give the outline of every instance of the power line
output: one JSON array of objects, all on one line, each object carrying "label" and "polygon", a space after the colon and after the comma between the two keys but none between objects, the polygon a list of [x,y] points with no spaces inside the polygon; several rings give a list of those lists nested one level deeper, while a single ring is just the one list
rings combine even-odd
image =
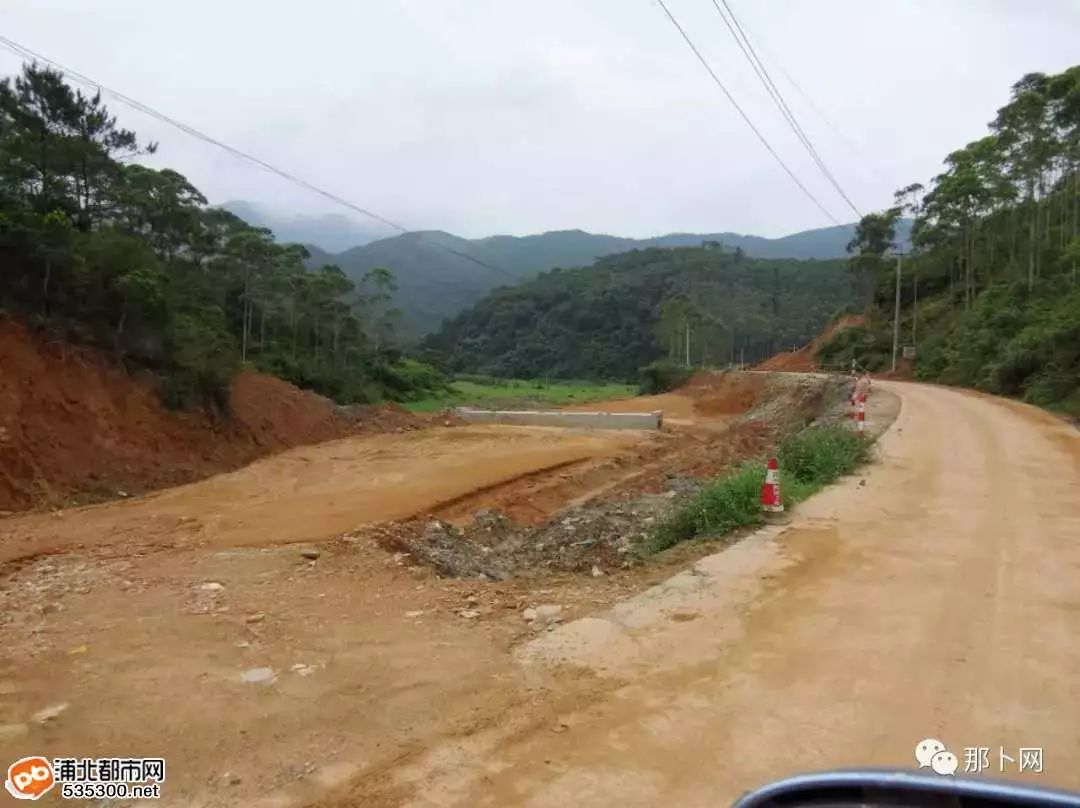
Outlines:
[{"label": "power line", "polygon": [[770,76],[767,69],[750,42],[727,0],[712,0],[713,5],[742,52],[768,93],[795,134],[826,178],[857,216],[861,218],[862,214],[847,195],[833,174],[824,162]]},{"label": "power line", "polygon": [[857,216],[862,217],[860,210],[854,204],[821,158],[784,98],[779,89],[773,81],[767,69],[755,50],[739,20],[730,6],[727,0],[721,0],[731,19],[741,35],[754,59],[759,65],[764,76],[779,102],[819,166],[830,182]]},{"label": "power line", "polygon": [[[789,83],[807,103],[810,107],[833,132],[851,151],[858,159],[859,163],[862,167],[867,168],[881,181],[887,181],[868,159],[860,147],[834,124],[826,112],[822,109],[785,68],[778,58],[759,40],[756,47],[771,57],[774,65]],[[743,23],[740,28],[749,46],[754,38]]]},{"label": "power line", "polygon": [[724,85],[667,6],[664,0],[657,0],[657,2],[710,76],[742,118],[747,125],[754,133],[762,144],[799,188],[829,220],[838,225],[841,223],[827,210],[798,178],[777,153]]},{"label": "power line", "polygon": [[[0,34],[0,46],[23,59],[42,62],[60,71],[75,82],[108,95],[123,104],[180,130],[190,136],[224,150],[235,158],[245,161],[362,215],[387,226],[404,234],[416,233],[418,240],[425,238],[422,232],[413,231],[389,219],[319,187],[301,178],[274,166],[252,155],[216,139],[182,122],[172,118],[142,103],[26,47]],[[432,243],[437,247],[494,272],[508,276],[516,281],[521,279],[507,270],[484,261],[443,244]]]}]

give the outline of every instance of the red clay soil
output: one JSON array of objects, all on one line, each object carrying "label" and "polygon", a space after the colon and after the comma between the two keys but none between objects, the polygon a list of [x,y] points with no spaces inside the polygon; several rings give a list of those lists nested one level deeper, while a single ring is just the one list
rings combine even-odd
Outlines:
[{"label": "red clay soil", "polygon": [[149,378],[136,378],[100,351],[46,338],[11,320],[0,320],[0,511],[24,510],[44,506],[93,501],[184,483],[244,465],[261,456],[288,448],[354,434],[416,428],[423,421],[394,406],[340,408],[321,396],[301,390],[277,378],[249,371],[238,373],[230,391],[230,417],[214,417],[204,411],[174,412],[164,410]]},{"label": "red clay soil", "polygon": [[691,397],[694,401],[694,411],[699,416],[709,418],[727,415],[738,415],[748,411],[754,406],[766,383],[766,378],[749,374],[720,374],[701,371],[697,373],[682,387],[677,392]]},{"label": "red clay soil", "polygon": [[842,316],[831,323],[809,344],[795,351],[778,353],[756,366],[755,370],[772,371],[801,372],[812,372],[819,369],[816,363],[816,355],[820,347],[832,337],[837,331],[848,328],[865,325],[867,320],[864,314]]}]

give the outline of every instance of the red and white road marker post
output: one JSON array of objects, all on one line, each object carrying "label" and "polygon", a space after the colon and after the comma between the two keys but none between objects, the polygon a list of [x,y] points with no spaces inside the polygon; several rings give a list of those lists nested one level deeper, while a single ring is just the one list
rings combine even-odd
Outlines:
[{"label": "red and white road marker post", "polygon": [[776,458],[770,458],[767,462],[765,479],[762,487],[760,501],[762,510],[768,521],[784,521],[784,507],[781,492],[779,466]]}]

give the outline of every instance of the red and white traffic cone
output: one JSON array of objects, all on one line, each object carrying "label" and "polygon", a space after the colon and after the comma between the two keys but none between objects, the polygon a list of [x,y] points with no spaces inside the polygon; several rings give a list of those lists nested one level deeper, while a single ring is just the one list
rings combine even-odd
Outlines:
[{"label": "red and white traffic cone", "polygon": [[856,414],[857,427],[857,431],[862,434],[865,430],[865,416],[866,418],[865,396],[863,396],[858,405],[858,410]]},{"label": "red and white traffic cone", "polygon": [[765,480],[762,486],[760,502],[761,507],[767,518],[777,519],[782,517],[784,509],[781,493],[779,468],[777,458],[771,458],[767,461]]}]

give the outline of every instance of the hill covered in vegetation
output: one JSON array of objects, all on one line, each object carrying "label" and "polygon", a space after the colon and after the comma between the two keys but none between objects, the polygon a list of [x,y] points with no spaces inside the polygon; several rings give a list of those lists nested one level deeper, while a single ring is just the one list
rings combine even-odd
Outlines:
[{"label": "hill covered in vegetation", "polygon": [[926,187],[917,183],[896,192],[896,207],[863,218],[853,241],[852,271],[867,280],[871,320],[867,327],[840,332],[818,355],[825,361],[846,361],[852,357],[872,368],[891,367],[897,264],[887,256],[896,218],[908,211],[915,216],[914,254],[906,257],[900,271],[900,343],[916,347],[915,372],[919,378],[976,388],[1080,414],[1080,83],[1080,65],[1056,75],[1028,74],[1013,85],[1009,99],[989,124],[989,134],[947,155],[944,170]]},{"label": "hill covered in vegetation", "polygon": [[[402,312],[402,333],[421,336],[439,328],[444,319],[455,315],[498,287],[519,283],[551,269],[585,267],[608,255],[652,248],[700,247],[704,244],[720,244],[729,250],[740,249],[747,257],[777,259],[833,259],[845,256],[845,247],[855,233],[854,224],[805,231],[774,239],[731,233],[679,233],[644,239],[634,239],[575,230],[559,231],[520,237],[503,235],[470,240],[439,231],[415,232],[378,240],[335,255],[320,253],[318,260],[338,264],[348,276],[358,281],[375,266],[392,269],[398,285],[392,304]],[[904,219],[898,223],[898,237],[902,239],[910,222]]]},{"label": "hill covered in vegetation", "polygon": [[401,357],[391,346],[393,276],[383,268],[354,281],[332,263],[308,269],[309,254],[303,246],[278,244],[270,231],[253,227],[226,210],[208,207],[202,194],[176,171],[152,169],[133,161],[157,148],[117,124],[98,96],[87,96],[68,85],[60,72],[28,64],[17,78],[0,81],[0,308],[77,341],[104,347],[117,359],[155,372],[167,400],[178,405],[190,402],[226,404],[228,381],[243,363],[345,402],[417,395],[441,384],[436,371]]},{"label": "hill covered in vegetation", "polygon": [[656,359],[667,358],[689,366],[722,365],[732,361],[754,362],[771,354],[777,347],[805,343],[838,311],[851,302],[851,289],[843,262],[748,259],[742,252],[713,246],[639,250],[603,258],[588,268],[551,271],[518,286],[499,289],[448,322],[423,344],[453,370],[509,377],[537,377],[635,379],[641,367]]}]

